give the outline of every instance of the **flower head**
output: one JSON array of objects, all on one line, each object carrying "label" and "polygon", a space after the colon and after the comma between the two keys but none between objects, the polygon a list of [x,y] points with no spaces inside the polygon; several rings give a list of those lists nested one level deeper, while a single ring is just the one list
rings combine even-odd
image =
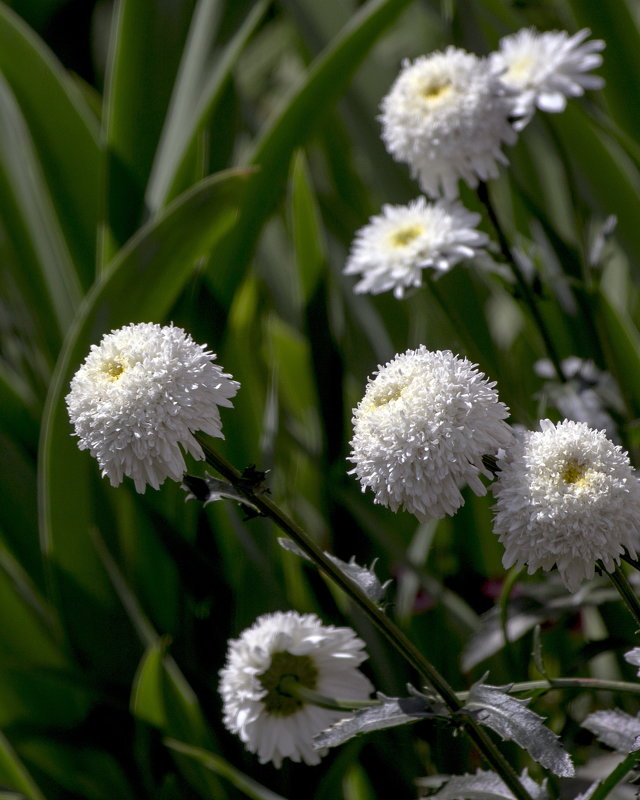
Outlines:
[{"label": "flower head", "polygon": [[566,98],[581,96],[585,90],[600,89],[604,84],[603,78],[586,73],[602,64],[600,52],[606,46],[603,40],[584,41],[590,34],[590,29],[584,29],[570,37],[566,31],[551,31],[540,33],[532,29],[522,29],[517,33],[501,39],[499,51],[491,55],[490,61],[506,86],[515,91],[513,115],[522,118],[514,125],[519,130],[526,125],[537,107],[546,112],[561,112],[566,108]]},{"label": "flower head", "polygon": [[345,270],[345,274],[361,274],[362,278],[354,289],[357,293],[368,292],[375,294],[392,289],[396,298],[401,298],[407,288],[422,285],[422,269],[430,267],[439,272],[447,271],[461,260],[474,257],[488,242],[488,237],[474,228],[480,220],[480,215],[469,211],[460,204],[441,201],[428,203],[424,197],[419,197],[407,206],[384,205],[382,215],[372,217],[369,223],[357,232]]},{"label": "flower head", "polygon": [[215,356],[178,327],[142,323],[129,325],[105,335],[98,346],[94,345],[71,381],[71,389],[66,399],[69,416],[79,440],[79,449],[89,449],[114,487],[127,475],[134,479],[137,492],[144,492],[147,483],[156,488],[168,477],[179,481],[186,468],[180,445],[195,458],[202,459],[205,455],[192,433],[199,431],[223,438],[218,406],[231,406],[230,398],[236,394],[239,384],[212,362]]},{"label": "flower head", "polygon": [[472,363],[447,351],[431,352],[422,346],[416,350],[409,350],[379,368],[374,379],[369,381],[364,396],[353,413],[354,433],[350,458],[363,490],[370,488],[375,494],[374,502],[388,506],[395,512],[401,505],[422,520],[453,514],[464,502],[460,489],[467,483],[477,495],[485,494],[486,488],[478,475],[490,476],[482,461],[483,456],[493,454],[511,441],[511,429],[504,421],[510,412],[499,400],[494,385]]},{"label": "flower head", "polygon": [[318,707],[295,697],[286,691],[285,679],[294,679],[303,687],[334,698],[362,700],[368,697],[373,687],[357,667],[368,657],[363,651],[364,645],[352,629],[322,625],[317,616],[289,611],[262,615],[236,639],[229,642],[226,665],[220,672],[220,692],[223,700],[224,724],[232,732],[237,734],[250,751],[257,754],[261,763],[272,761],[279,768],[284,757],[312,765],[319,763],[322,753],[313,748],[313,737],[346,713]]},{"label": "flower head", "polygon": [[501,149],[502,143],[513,144],[518,136],[509,122],[511,107],[509,92],[487,60],[450,46],[446,51],[420,57],[412,63],[408,60],[381,105],[382,137],[387,149],[395,159],[409,165],[413,176],[418,178],[423,191],[434,197],[443,194],[450,199],[458,196],[457,181],[461,178],[474,188],[479,180],[486,180],[497,177],[497,163],[508,163]]},{"label": "flower head", "polygon": [[492,486],[496,498],[494,530],[505,547],[503,563],[506,568],[527,565],[530,574],[539,568],[549,571],[556,565],[567,588],[575,592],[582,580],[594,577],[596,561],[601,560],[608,572],[613,570],[625,549],[633,558],[640,547],[640,483],[631,466],[626,452],[606,438],[604,431],[595,431],[584,423],[566,420],[556,425],[544,419],[539,432],[524,432],[500,460],[498,479]]}]

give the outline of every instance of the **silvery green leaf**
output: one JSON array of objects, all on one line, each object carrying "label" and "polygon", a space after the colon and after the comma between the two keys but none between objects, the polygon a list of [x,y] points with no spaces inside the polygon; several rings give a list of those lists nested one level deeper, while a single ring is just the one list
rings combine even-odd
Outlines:
[{"label": "silvery green leaf", "polygon": [[[325,552],[325,554],[353,583],[357,585],[368,598],[377,604],[381,603],[391,580],[387,580],[383,585],[374,572],[375,563],[377,559],[373,561],[370,567],[364,567],[357,564],[353,556],[348,563],[329,553]],[[277,540],[282,548],[308,560],[308,556],[290,539],[281,537]]]},{"label": "silvery green leaf", "polygon": [[413,723],[423,719],[441,718],[449,714],[440,703],[426,696],[416,692],[413,696],[405,698],[389,698],[378,693],[380,704],[357,711],[353,716],[340,720],[314,737],[314,748],[319,749],[338,746],[359,735],[382,729]]},{"label": "silvery green leaf", "polygon": [[[450,776],[435,775],[418,781],[421,788],[439,787],[449,777],[442,789],[434,794],[429,795],[429,800],[514,800],[514,795],[501,778],[495,773],[491,771],[478,770],[475,774],[468,774],[457,776]],[[524,769],[520,777],[521,782],[533,800],[547,800],[548,796],[546,780],[540,785],[533,781]]]},{"label": "silvery green leaf", "polygon": [[544,725],[544,719],[527,707],[529,699],[523,700],[512,697],[502,688],[490,686],[478,682],[472,686],[463,709],[474,716],[477,721],[490,728],[506,740],[513,741],[528,752],[531,757],[560,777],[572,777],[575,771],[570,757],[561,744],[556,734]]},{"label": "silvery green leaf", "polygon": [[[629,663],[636,667],[640,667],[640,646],[632,649],[624,654],[624,659]],[[640,668],[638,671],[638,675],[640,678]]]},{"label": "silvery green leaf", "polygon": [[594,733],[599,741],[619,752],[630,753],[640,749],[640,716],[632,716],[618,709],[593,712],[586,717],[581,725]]},{"label": "silvery green leaf", "polygon": [[261,514],[256,506],[238,489],[232,484],[225,480],[215,478],[208,474],[203,478],[187,474],[183,478],[183,484],[189,491],[186,499],[196,499],[200,501],[205,505],[210,502],[217,501],[221,499],[230,499],[235,501],[250,509],[253,514]]}]

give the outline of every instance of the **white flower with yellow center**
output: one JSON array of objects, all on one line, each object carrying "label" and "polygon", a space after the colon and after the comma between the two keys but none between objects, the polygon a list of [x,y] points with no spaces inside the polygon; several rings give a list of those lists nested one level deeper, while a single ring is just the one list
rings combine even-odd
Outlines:
[{"label": "white flower with yellow center", "polygon": [[423,269],[430,268],[443,273],[462,260],[473,258],[489,241],[487,235],[476,230],[481,215],[469,211],[460,204],[441,201],[430,203],[423,197],[419,197],[407,206],[384,205],[382,214],[371,218],[370,223],[357,232],[344,273],[363,275],[354,288],[357,293],[369,292],[375,294],[392,289],[396,298],[402,298],[406,289],[421,286]]},{"label": "white flower with yellow center", "polygon": [[515,92],[513,99],[513,115],[522,118],[513,125],[519,130],[526,125],[537,107],[543,111],[557,113],[565,110],[567,98],[581,96],[585,90],[600,89],[604,84],[603,78],[588,73],[602,64],[600,52],[606,46],[603,40],[584,41],[590,34],[590,29],[584,29],[570,37],[566,31],[551,31],[540,33],[532,29],[522,29],[517,33],[500,39],[500,50],[490,56],[494,69],[505,85]]},{"label": "white flower with yellow center", "polygon": [[491,456],[511,442],[512,431],[504,421],[509,414],[507,407],[499,401],[494,386],[472,363],[447,351],[432,352],[422,346],[397,356],[379,370],[368,384],[364,396],[353,413],[354,432],[349,460],[356,464],[353,470],[364,490],[371,489],[375,495],[374,501],[395,510],[402,506],[422,520],[453,515],[464,502],[460,489],[467,483],[478,496],[487,493],[479,474],[492,477],[483,463],[483,456]]},{"label": "white flower with yellow center", "polygon": [[500,471],[492,489],[496,498],[494,528],[505,548],[503,563],[506,568],[527,566],[530,575],[540,568],[549,572],[555,565],[569,591],[576,591],[582,581],[594,577],[596,561],[602,561],[607,571],[613,571],[624,551],[634,558],[640,546],[640,482],[631,466],[627,453],[608,439],[603,431],[595,431],[582,422],[564,421],[556,425],[543,419],[540,432],[524,432],[498,463]]},{"label": "white flower with yellow center", "polygon": [[144,492],[147,483],[156,489],[168,477],[180,481],[186,468],[180,445],[195,458],[202,459],[205,455],[192,433],[202,431],[212,436],[223,437],[218,406],[231,406],[231,399],[240,386],[211,361],[216,356],[197,343],[181,328],[150,323],[129,325],[105,335],[98,346],[93,345],[89,354],[74,376],[66,400],[69,416],[79,440],[79,449],[88,449],[114,487],[120,484],[125,474],[132,478],[138,492]]},{"label": "white flower with yellow center", "polygon": [[318,763],[324,752],[314,749],[313,737],[349,713],[319,707],[295,696],[291,689],[292,684],[331,698],[350,700],[366,700],[374,687],[358,668],[367,657],[362,640],[349,628],[323,625],[316,615],[288,611],[262,615],[236,639],[229,642],[226,665],[220,672],[220,691],[223,702],[223,721],[228,730],[238,735],[249,751],[257,754],[261,763],[272,761],[279,768],[284,758],[313,765]]},{"label": "white flower with yellow center", "polygon": [[443,195],[451,200],[458,196],[458,181],[461,177],[472,189],[480,181],[498,177],[498,163],[508,163],[501,149],[503,143],[513,144],[518,136],[508,120],[511,110],[509,92],[487,60],[450,46],[446,51],[420,57],[413,62],[406,61],[401,72],[381,105],[382,137],[387,149],[397,161],[407,163],[425,193],[433,197]]}]

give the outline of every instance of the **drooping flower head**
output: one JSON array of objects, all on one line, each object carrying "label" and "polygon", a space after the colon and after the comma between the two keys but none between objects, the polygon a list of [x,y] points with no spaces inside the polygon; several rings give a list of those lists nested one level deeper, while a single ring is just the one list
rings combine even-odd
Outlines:
[{"label": "drooping flower head", "polygon": [[180,328],[149,323],[129,325],[105,335],[98,346],[94,345],[71,381],[71,389],[66,399],[69,416],[79,440],[79,449],[88,449],[97,460],[104,476],[108,476],[112,485],[117,486],[126,474],[133,479],[138,492],[144,492],[147,483],[156,489],[168,477],[180,481],[186,468],[180,445],[195,458],[202,459],[205,455],[192,433],[199,431],[218,437],[223,437],[218,406],[231,406],[230,398],[236,394],[239,384],[212,362],[215,355],[193,341],[190,335]]},{"label": "drooping flower head", "polygon": [[257,754],[261,763],[272,761],[279,768],[284,758],[313,765],[318,763],[324,752],[314,749],[313,736],[349,713],[322,708],[294,697],[287,692],[284,679],[297,681],[301,686],[327,696],[340,699],[361,700],[368,698],[373,686],[357,667],[368,657],[363,649],[365,645],[350,628],[323,625],[316,615],[289,611],[262,615],[236,639],[229,642],[226,665],[220,672],[220,691],[223,701],[224,723],[228,730],[238,735],[249,751]]},{"label": "drooping flower head", "polygon": [[363,278],[354,286],[357,293],[369,292],[375,294],[392,289],[396,298],[402,298],[406,289],[421,286],[423,269],[430,268],[443,273],[462,260],[472,258],[489,242],[488,237],[475,229],[481,215],[469,211],[460,204],[441,201],[430,203],[423,197],[419,197],[407,206],[384,205],[382,214],[371,218],[369,224],[357,231],[344,274],[360,274]]},{"label": "drooping flower head", "polygon": [[494,386],[472,363],[447,351],[432,352],[422,346],[416,350],[409,350],[379,368],[373,379],[369,381],[364,396],[353,413],[354,432],[350,459],[363,490],[370,489],[375,493],[374,501],[396,510],[402,506],[422,520],[452,515],[464,502],[460,489],[467,483],[477,495],[485,494],[486,489],[479,475],[491,476],[483,464],[483,456],[495,454],[498,449],[508,445],[512,437],[511,429],[504,421],[509,414],[507,407],[499,401]]},{"label": "drooping flower head", "polygon": [[537,107],[543,111],[557,113],[565,110],[567,98],[581,96],[585,90],[600,89],[604,84],[603,78],[588,73],[602,64],[600,52],[606,46],[603,40],[584,41],[590,34],[590,29],[584,29],[570,37],[566,31],[551,31],[540,33],[531,28],[500,39],[500,50],[491,55],[490,59],[495,71],[500,74],[501,80],[516,93],[513,97],[513,115],[522,118],[514,124],[517,129],[524,128]]},{"label": "drooping flower head", "polygon": [[565,420],[557,425],[543,419],[538,432],[524,432],[500,460],[498,478],[492,487],[496,499],[494,528],[505,548],[503,563],[506,568],[527,565],[529,574],[540,568],[547,571],[556,566],[567,588],[574,592],[583,580],[593,578],[596,561],[601,560],[608,571],[612,571],[625,550],[632,558],[640,548],[640,483],[631,466],[627,453],[607,439],[605,432],[592,430],[585,423]]},{"label": "drooping flower head", "polygon": [[408,164],[413,176],[417,178],[423,191],[433,197],[443,195],[451,200],[458,196],[458,181],[461,177],[472,189],[479,181],[498,177],[498,163],[506,164],[507,160],[501,149],[503,143],[513,144],[518,136],[509,122],[510,107],[509,92],[487,60],[453,47],[448,47],[446,51],[420,57],[413,62],[406,61],[401,72],[381,105],[382,137],[387,149],[396,160]]}]

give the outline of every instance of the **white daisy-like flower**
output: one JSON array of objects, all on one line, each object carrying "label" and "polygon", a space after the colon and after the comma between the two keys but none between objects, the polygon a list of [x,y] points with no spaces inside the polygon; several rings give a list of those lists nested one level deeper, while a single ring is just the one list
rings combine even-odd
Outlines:
[{"label": "white daisy-like flower", "polygon": [[406,61],[401,72],[381,105],[382,138],[393,159],[409,164],[413,178],[417,177],[423,191],[433,197],[443,195],[451,200],[458,196],[458,181],[461,177],[471,188],[476,187],[479,179],[485,181],[498,176],[498,163],[508,163],[501,149],[502,143],[513,144],[518,136],[508,120],[512,111],[508,88],[501,81],[489,61],[454,47],[448,47],[446,51],[420,57],[413,62]]},{"label": "white daisy-like flower", "polygon": [[462,260],[473,258],[489,241],[487,235],[474,229],[480,220],[480,214],[471,212],[459,203],[440,201],[430,203],[423,197],[419,197],[407,206],[384,205],[382,214],[371,218],[369,224],[360,229],[356,234],[344,273],[363,275],[354,288],[357,293],[369,292],[375,294],[392,289],[396,298],[402,298],[407,288],[422,286],[422,270],[429,267],[439,272],[445,272]]},{"label": "white daisy-like flower", "polygon": [[69,416],[79,440],[79,447],[90,451],[113,486],[120,484],[125,474],[132,478],[138,492],[143,493],[147,483],[156,489],[168,477],[180,481],[186,468],[180,445],[195,458],[204,459],[204,453],[192,433],[200,431],[223,439],[218,406],[232,406],[231,399],[240,386],[211,361],[216,356],[197,343],[181,328],[150,323],[128,325],[105,335],[98,346],[94,345],[71,381],[71,389],[66,399]]},{"label": "white daisy-like flower", "polygon": [[430,518],[438,519],[455,513],[464,502],[460,489],[467,483],[478,496],[486,493],[486,488],[479,476],[493,477],[483,464],[483,456],[490,456],[508,445],[512,438],[511,428],[503,421],[509,414],[507,407],[499,401],[494,385],[468,359],[455,356],[449,351],[430,351],[421,346],[397,356],[384,366],[380,366],[374,378],[369,380],[364,396],[353,413],[354,436],[351,442],[352,451],[349,460],[356,464],[353,470],[364,490],[371,489],[375,495],[374,502],[388,506],[395,512],[401,505],[423,521]]},{"label": "white daisy-like flower", "polygon": [[319,763],[324,751],[314,749],[313,736],[349,713],[322,708],[294,697],[286,689],[286,681],[293,679],[305,688],[335,699],[366,700],[373,689],[370,681],[357,668],[368,657],[363,649],[365,645],[349,627],[324,626],[317,616],[289,611],[262,615],[236,639],[229,642],[226,665],[220,672],[220,691],[223,702],[223,721],[228,730],[238,735],[249,751],[257,754],[261,763],[272,761],[279,768],[284,758],[313,765]]},{"label": "white daisy-like flower", "polygon": [[596,561],[601,560],[607,572],[614,569],[624,551],[634,558],[640,546],[640,482],[631,466],[627,453],[608,439],[604,432],[591,429],[585,423],[565,420],[555,425],[548,420],[541,420],[539,432],[523,432],[498,462],[500,471],[492,489],[496,498],[494,528],[505,548],[503,563],[506,568],[527,565],[529,574],[540,568],[547,571],[556,566],[569,591],[576,591],[582,581],[594,577]]},{"label": "white daisy-like flower", "polygon": [[605,84],[602,78],[588,73],[602,64],[600,52],[606,46],[603,40],[585,41],[590,34],[590,29],[584,29],[570,37],[566,31],[549,31],[540,33],[530,28],[500,39],[500,50],[490,56],[491,63],[505,85],[517,93],[513,97],[513,115],[522,118],[513,125],[520,130],[526,125],[537,107],[543,111],[557,113],[565,110],[567,98],[581,96],[585,90],[599,89]]}]

